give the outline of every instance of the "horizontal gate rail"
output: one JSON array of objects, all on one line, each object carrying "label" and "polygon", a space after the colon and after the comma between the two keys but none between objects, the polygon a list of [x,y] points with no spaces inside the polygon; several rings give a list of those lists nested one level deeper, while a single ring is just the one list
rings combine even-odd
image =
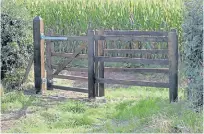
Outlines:
[{"label": "horizontal gate rail", "polygon": [[142,81],[124,80],[107,79],[101,78],[96,78],[96,82],[99,83],[113,84],[117,84],[130,85],[139,86],[143,86],[156,87],[169,88],[169,83],[159,82]]},{"label": "horizontal gate rail", "polygon": [[167,42],[168,40],[168,38],[166,37],[159,37],[161,36],[155,37],[150,37],[152,36],[147,37],[141,36],[142,37],[134,36],[129,36],[113,35],[102,35],[104,36],[99,35],[95,35],[94,38],[96,40],[105,40],[118,41],[116,40],[125,41],[134,41],[149,42]]},{"label": "horizontal gate rail", "polygon": [[76,76],[69,75],[63,76],[65,75],[53,75],[53,78],[66,79],[72,80],[76,80],[87,81],[88,79],[88,77]]},{"label": "horizontal gate rail", "polygon": [[143,73],[167,73],[165,74],[169,73],[169,69],[167,68],[121,68],[109,67],[107,68],[106,66],[105,71],[110,72],[128,72]]},{"label": "horizontal gate rail", "polygon": [[138,58],[134,58],[118,57],[109,57],[97,56],[96,58],[95,56],[95,61],[108,62],[129,62],[134,63],[149,64],[153,64],[164,65],[168,65],[169,63],[167,59],[152,59]]},{"label": "horizontal gate rail", "polygon": [[[51,56],[56,56],[61,57],[72,58],[73,57],[73,53],[65,53],[55,52],[51,52]],[[74,58],[87,59],[88,57],[88,55],[86,54],[79,54]]]},{"label": "horizontal gate rail", "polygon": [[133,54],[139,53],[146,54],[148,53],[153,54],[168,54],[168,49],[159,49],[155,50],[143,49],[104,49],[104,52],[107,53],[109,52],[114,53]]},{"label": "horizontal gate rail", "polygon": [[156,31],[141,31],[131,30],[133,31],[129,30],[104,30],[104,34],[107,35],[130,35],[139,36],[143,35],[152,36],[168,36],[168,32]]},{"label": "horizontal gate rail", "polygon": [[55,85],[52,85],[53,88],[62,90],[73,91],[77,92],[88,93],[88,90],[86,89],[80,88],[68,87]]},{"label": "horizontal gate rail", "polygon": [[[104,53],[109,53],[109,52],[113,53],[117,53],[130,54],[142,53],[143,54],[167,54],[168,50],[166,49],[153,50],[139,49],[104,49]],[[68,58],[72,58],[73,54],[74,53],[65,53],[55,52],[51,52],[51,56],[64,57]],[[86,54],[78,54],[75,58],[83,59],[87,59],[88,57],[88,55]]]},{"label": "horizontal gate rail", "polygon": [[[88,68],[84,68],[72,67],[67,67],[62,70],[73,71],[86,72],[88,71]],[[57,68],[57,65],[52,65],[52,68],[55,69]]]},{"label": "horizontal gate rail", "polygon": [[[165,73],[165,74],[169,73],[169,69],[167,68],[124,68],[108,67],[103,68],[106,69],[103,71],[108,72],[128,72],[143,73]],[[88,68],[84,68],[70,67],[70,68],[68,67],[66,68],[64,68],[64,70],[71,71],[84,72],[88,72]],[[55,69],[57,67],[55,66],[51,66]]]}]

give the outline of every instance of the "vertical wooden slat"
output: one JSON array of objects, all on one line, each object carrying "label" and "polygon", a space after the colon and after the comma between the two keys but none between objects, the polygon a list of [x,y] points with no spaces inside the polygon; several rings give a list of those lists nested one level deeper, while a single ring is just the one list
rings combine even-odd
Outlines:
[{"label": "vertical wooden slat", "polygon": [[177,101],[178,97],[178,38],[176,30],[173,29],[173,31],[172,29],[170,33],[169,31],[168,38],[168,42],[169,58],[169,86],[170,84],[169,90],[169,94],[170,102],[174,102]]},{"label": "vertical wooden slat", "polygon": [[[105,43],[104,45],[105,41],[103,40],[99,40],[98,43],[98,56],[104,56],[104,49],[105,45],[104,47]],[[98,74],[99,78],[104,78],[104,63],[105,62],[101,61],[99,63],[99,68],[98,72],[99,70]],[[99,93],[99,97],[101,97],[105,95],[104,90],[104,83],[99,83],[99,88],[98,86]],[[102,30],[99,30],[98,34],[100,35],[104,35],[104,30],[100,29]]]},{"label": "vertical wooden slat", "polygon": [[[53,74],[52,76],[53,71],[52,67],[51,54],[53,50],[52,44],[50,40],[46,40],[46,56],[47,70],[47,89],[49,90],[53,90],[53,86],[52,88],[53,82]],[[53,34],[53,32],[51,31],[49,31],[48,36]]]},{"label": "vertical wooden slat", "polygon": [[41,18],[38,16],[34,18],[33,23],[33,31],[34,47],[34,69],[35,85],[36,93],[40,93],[39,92],[43,93],[45,91],[46,87],[45,77],[45,73],[44,56],[44,40],[41,39],[41,33],[44,33],[44,26],[42,18]]},{"label": "vertical wooden slat", "polygon": [[95,84],[94,79],[94,31],[92,30],[88,30],[88,97],[91,98],[95,97],[95,89],[94,82]]},{"label": "vertical wooden slat", "polygon": [[[96,61],[94,61],[95,65],[95,78],[98,78],[99,75],[98,72],[99,74],[98,69],[98,62]],[[99,83],[96,83],[95,81],[95,85],[96,97],[100,96],[99,95],[99,93],[98,86],[99,88]],[[94,48],[95,52],[95,56],[98,56],[98,41],[95,41],[95,50]],[[98,35],[98,31],[95,31],[95,35]]]}]

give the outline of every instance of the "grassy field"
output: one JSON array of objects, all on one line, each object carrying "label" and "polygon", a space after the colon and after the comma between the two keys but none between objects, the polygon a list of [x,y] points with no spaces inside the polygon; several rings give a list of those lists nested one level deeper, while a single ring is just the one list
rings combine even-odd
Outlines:
[{"label": "grassy field", "polygon": [[[202,132],[202,113],[193,112],[188,106],[183,99],[183,93],[180,89],[179,96],[179,103],[169,104],[168,95],[168,90],[166,89],[149,88],[139,87],[132,87],[128,88],[106,89],[106,101],[102,101],[98,100],[90,102],[85,99],[75,98],[77,99],[69,99],[70,97],[63,96],[64,92],[55,91],[47,92],[45,96],[25,95],[21,92],[13,92],[6,94],[2,99],[2,103],[1,107],[2,111],[2,124],[8,123],[10,124],[8,128],[2,128],[3,132],[18,132],[22,133],[29,132],[35,133],[36,132],[51,132],[55,133],[60,132],[66,133],[67,132],[104,132],[108,133],[113,132],[162,132],[181,132],[185,133],[190,132]],[[79,95],[83,98],[87,96]]]}]

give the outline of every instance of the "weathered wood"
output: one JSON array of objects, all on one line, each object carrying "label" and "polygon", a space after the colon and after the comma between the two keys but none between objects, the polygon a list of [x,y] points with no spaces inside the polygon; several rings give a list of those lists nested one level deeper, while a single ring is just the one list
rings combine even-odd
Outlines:
[{"label": "weathered wood", "polygon": [[44,58],[44,40],[41,39],[41,33],[44,33],[44,26],[42,18],[41,18],[38,16],[33,19],[33,32],[34,48],[34,69],[35,85],[36,93],[40,93],[39,92],[43,93],[46,89],[45,73]]},{"label": "weathered wood", "polygon": [[[52,52],[51,55],[54,56],[62,57],[71,58],[73,57],[73,53],[62,53],[56,52]],[[86,54],[79,54],[74,58],[83,59],[87,59],[88,57],[88,55]]]},{"label": "weathered wood", "polygon": [[87,45],[83,44],[75,51],[76,52],[72,54],[74,55],[69,59],[65,61],[64,62],[64,63],[58,65],[58,67],[54,73],[54,75],[56,75],[60,73],[66,66],[74,60],[74,59],[86,46]]},{"label": "weathered wood", "polygon": [[[52,44],[50,40],[46,40],[46,57],[47,71],[47,89],[49,90],[53,90],[52,83],[53,85],[53,79],[52,75],[53,71],[52,67],[51,54],[53,50],[52,48]],[[51,31],[49,31],[48,35],[52,35],[54,33]]]},{"label": "weathered wood", "polygon": [[153,31],[141,31],[131,30],[133,31],[129,30],[105,30],[104,33],[106,35],[130,35],[139,36],[143,35],[150,36],[168,36],[168,32]]},{"label": "weathered wood", "polygon": [[123,53],[128,54],[135,54],[137,53],[148,54],[146,53],[151,54],[168,54],[168,49],[159,49],[155,50],[151,49],[153,50],[147,49],[104,49],[104,52],[107,53],[111,52],[112,53],[121,53],[125,54]]},{"label": "weathered wood", "polygon": [[99,57],[95,57],[95,61],[111,62],[129,62],[134,63],[149,64],[153,64],[164,65],[168,65],[168,60],[166,59],[151,59],[139,58],[135,58],[119,57],[107,57],[97,56]]},{"label": "weathered wood", "polygon": [[140,86],[155,87],[169,88],[169,83],[159,82],[142,81],[124,80],[107,79],[102,78],[96,78],[96,82],[100,83],[113,84],[120,84],[129,85]]},{"label": "weathered wood", "polygon": [[[97,61],[93,62],[95,63],[95,67],[94,65],[95,71],[95,78],[98,78],[99,74],[98,68],[99,70],[98,66],[98,62]],[[99,95],[99,90],[98,86],[99,88],[99,83],[95,83],[95,93],[97,98]],[[98,56],[98,41],[95,40],[95,56]],[[97,34],[95,30],[95,35],[98,35],[98,31]]]},{"label": "weathered wood", "polygon": [[72,91],[84,93],[88,93],[88,90],[86,89],[81,88],[67,87],[55,85],[51,86],[55,89],[65,90],[70,91]]},{"label": "weathered wood", "polygon": [[122,68],[110,67],[106,67],[105,70],[105,72],[127,72],[142,73],[165,73],[165,74],[169,73],[169,69],[167,68]]},{"label": "weathered wood", "polygon": [[[104,70],[106,72],[127,72],[142,73],[165,73],[165,74],[169,73],[169,69],[167,68],[123,68],[109,67],[105,67]],[[69,68],[64,68],[64,70],[71,71],[84,72],[88,72],[88,68],[80,68],[73,67]],[[58,66],[53,66],[53,68],[55,68]]]},{"label": "weathered wood", "polygon": [[[62,70],[72,71],[83,72],[88,72],[88,68],[84,68],[72,67],[67,67]],[[52,68],[55,69],[57,68],[57,65],[52,65]]]},{"label": "weathered wood", "polygon": [[87,81],[88,79],[88,77],[76,76],[68,75],[64,76],[66,75],[53,75],[53,78],[65,79],[74,80]]},{"label": "weathered wood", "polygon": [[99,35],[95,35],[94,39],[97,40],[107,40],[105,41],[109,40],[116,41],[116,40],[125,41],[133,41],[148,42],[167,42],[168,40],[168,38],[166,37],[150,37],[140,36],[142,37],[134,36],[128,36],[124,35],[126,36],[116,35],[105,35],[101,36]]},{"label": "weathered wood", "polygon": [[173,31],[169,32],[168,37],[168,42],[169,58],[169,83],[170,85],[169,90],[169,94],[170,102],[173,102],[178,100],[178,39],[177,32],[175,30],[171,30]]},{"label": "weathered wood", "polygon": [[[98,56],[104,56],[104,42],[105,44],[104,40],[98,40]],[[99,63],[98,73],[98,77],[100,78],[104,78],[104,63],[105,62],[101,61]],[[98,86],[99,93],[99,97],[101,97],[105,95],[104,87],[104,83],[99,83],[99,88]],[[103,35],[104,34],[104,30],[100,29],[102,30],[99,30],[98,35]]]},{"label": "weathered wood", "polygon": [[88,96],[90,98],[95,97],[95,88],[94,84],[95,86],[94,82],[95,84],[94,77],[94,31],[90,30],[88,30],[88,91],[89,89]]},{"label": "weathered wood", "polygon": [[33,63],[33,58],[34,58],[32,54],[31,57],[28,63],[28,66],[27,66],[25,74],[21,83],[21,84],[25,83],[26,80],[30,71],[31,67]]}]

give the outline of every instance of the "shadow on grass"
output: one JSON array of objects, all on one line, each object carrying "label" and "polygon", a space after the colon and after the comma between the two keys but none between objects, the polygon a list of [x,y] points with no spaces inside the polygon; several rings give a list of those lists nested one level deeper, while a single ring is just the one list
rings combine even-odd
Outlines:
[{"label": "shadow on grass", "polygon": [[[21,91],[17,91],[6,94],[5,95],[2,99],[2,104],[7,108],[2,107],[2,115],[1,121],[17,120],[21,118],[21,117],[25,117],[27,114],[31,114],[36,112],[38,110],[28,110],[28,108],[34,106],[42,109],[43,110],[53,107],[68,100],[84,100],[88,99],[86,97],[70,98],[65,97],[56,95],[40,95],[36,94],[34,89],[29,89],[27,90]],[[14,107],[15,107],[15,102],[19,104],[19,107],[15,108],[11,108]],[[14,106],[7,107],[8,102],[9,103]]]}]

